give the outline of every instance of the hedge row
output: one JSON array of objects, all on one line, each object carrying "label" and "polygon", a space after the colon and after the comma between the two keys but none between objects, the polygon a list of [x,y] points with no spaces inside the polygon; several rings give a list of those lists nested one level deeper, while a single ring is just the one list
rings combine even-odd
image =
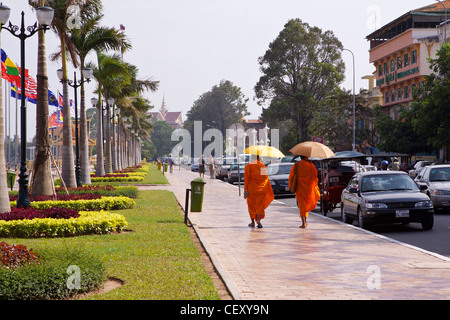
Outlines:
[{"label": "hedge row", "polygon": [[59,237],[74,236],[90,234],[105,234],[116,231],[122,231],[128,224],[124,216],[106,211],[92,212],[94,211],[80,211],[78,218],[61,219],[47,218],[41,218],[29,220],[20,220],[4,221],[0,220],[0,237],[16,237],[21,238],[44,237]]},{"label": "hedge row", "polygon": [[[48,209],[54,207],[71,209],[80,211],[83,210],[89,211],[108,210],[112,210],[129,209],[135,207],[135,201],[127,197],[120,196],[118,197],[102,197],[101,199],[85,200],[73,200],[63,201],[55,200],[35,202],[31,202],[31,207],[38,209]],[[11,201],[10,203],[11,207],[16,207],[16,201]]]}]

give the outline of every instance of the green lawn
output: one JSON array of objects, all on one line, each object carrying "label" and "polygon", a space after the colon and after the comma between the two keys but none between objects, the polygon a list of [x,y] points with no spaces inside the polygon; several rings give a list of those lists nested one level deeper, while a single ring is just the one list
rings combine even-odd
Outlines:
[{"label": "green lawn", "polygon": [[[173,194],[168,191],[139,191],[139,197],[136,201],[136,208],[132,209],[113,211],[124,215],[129,223],[127,228],[131,231],[118,234],[84,236],[67,238],[15,239],[0,239],[11,244],[23,244],[37,252],[64,252],[68,254],[82,250],[90,253],[98,257],[103,261],[107,271],[107,276],[117,278],[124,281],[124,286],[104,294],[92,295],[86,299],[156,299],[161,300],[220,299],[209,275],[203,265],[199,253],[191,239],[189,230],[184,223],[184,219]],[[149,176],[158,181],[164,181],[165,177],[151,166]]]}]

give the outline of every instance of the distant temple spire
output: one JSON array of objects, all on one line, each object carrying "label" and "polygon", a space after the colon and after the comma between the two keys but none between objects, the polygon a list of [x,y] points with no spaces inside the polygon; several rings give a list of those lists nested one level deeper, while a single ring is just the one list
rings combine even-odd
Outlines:
[{"label": "distant temple spire", "polygon": [[167,114],[168,110],[165,99],[165,93],[163,96],[162,106],[161,107],[161,111],[160,109],[161,114],[165,116]]}]

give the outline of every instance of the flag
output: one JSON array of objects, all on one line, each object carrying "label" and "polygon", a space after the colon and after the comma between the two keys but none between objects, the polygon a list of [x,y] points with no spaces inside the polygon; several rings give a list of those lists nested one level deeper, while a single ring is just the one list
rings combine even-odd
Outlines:
[{"label": "flag", "polygon": [[124,31],[125,30],[125,26],[122,24],[120,24],[120,30]]},{"label": "flag", "polygon": [[49,105],[57,107],[59,107],[58,101],[55,95],[52,91],[48,90],[48,95]]},{"label": "flag", "polygon": [[63,96],[59,91],[58,93],[58,100],[59,108],[61,108],[62,110],[63,106]]},{"label": "flag", "polygon": [[61,127],[62,125],[62,120],[60,123],[58,120],[58,112],[55,112],[49,116],[49,129],[52,128]]},{"label": "flag", "polygon": [[2,73],[2,78],[3,78],[12,83],[15,83],[20,89],[21,83],[20,73],[19,69],[14,63],[7,55],[5,51],[1,49]]},{"label": "flag", "polygon": [[32,103],[37,104],[37,84],[36,82],[31,75],[28,74],[28,70],[26,70],[25,87],[25,96],[27,97],[28,101]]},{"label": "flag", "polygon": [[[28,70],[26,68],[25,73],[25,96],[27,100],[31,103],[36,104],[37,102],[37,84],[33,77],[28,74]],[[11,86],[11,97],[15,98],[17,93],[17,98],[21,100],[21,91],[20,86],[16,85],[12,85],[14,86]]]}]

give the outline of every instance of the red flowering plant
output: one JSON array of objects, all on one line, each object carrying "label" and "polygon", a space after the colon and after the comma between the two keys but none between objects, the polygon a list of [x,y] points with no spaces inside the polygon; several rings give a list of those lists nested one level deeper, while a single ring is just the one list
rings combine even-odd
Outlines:
[{"label": "red flowering plant", "polygon": [[21,220],[25,219],[30,220],[37,218],[47,218],[62,219],[77,218],[80,216],[77,210],[70,209],[64,208],[36,209],[32,208],[22,208],[12,207],[10,212],[0,214],[0,220],[8,221],[17,220]]},{"label": "red flowering plant", "polygon": [[[66,201],[71,200],[87,200],[100,199],[102,195],[98,194],[85,193],[81,194],[57,194],[56,196],[56,200]],[[44,201],[55,200],[55,196],[30,196],[30,201]],[[10,196],[10,201],[16,201],[18,197],[17,195],[15,196]]]},{"label": "red flowering plant", "polygon": [[21,266],[27,264],[35,263],[39,263],[39,258],[38,254],[33,252],[32,249],[28,250],[26,246],[22,245],[10,245],[2,241],[0,244],[0,264],[8,268],[13,268]]}]

